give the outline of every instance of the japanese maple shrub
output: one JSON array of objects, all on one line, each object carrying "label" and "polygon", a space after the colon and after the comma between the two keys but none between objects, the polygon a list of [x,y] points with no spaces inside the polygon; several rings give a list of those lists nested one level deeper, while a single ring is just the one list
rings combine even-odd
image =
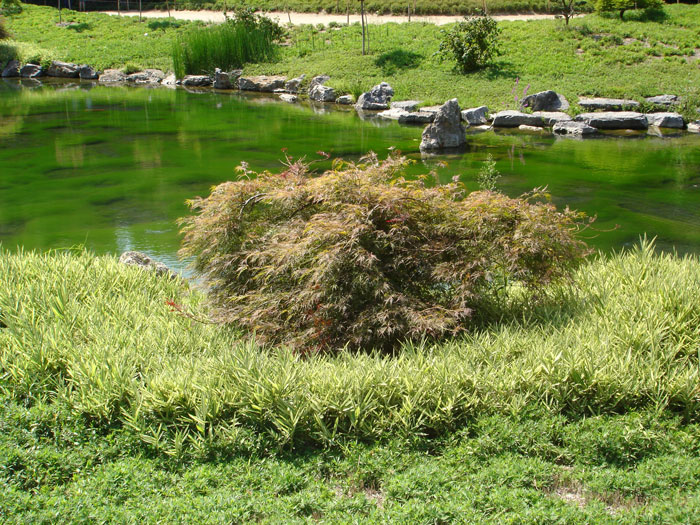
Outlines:
[{"label": "japanese maple shrub", "polygon": [[305,163],[290,161],[283,173],[253,173],[242,167],[240,180],[215,186],[210,196],[188,202],[195,214],[182,220],[184,237],[181,254],[194,257],[193,265],[209,285],[209,293],[220,321],[244,327],[264,343],[289,345],[302,352],[342,348],[387,350],[404,340],[446,337],[466,330],[476,307],[503,278],[532,288],[566,276],[585,252],[585,245],[575,237],[582,216],[567,209],[560,212],[550,203],[537,201],[538,192],[514,199],[495,191],[469,192],[461,181],[433,186],[431,174],[412,179],[403,176],[408,161],[395,155],[381,162],[372,154],[357,164],[336,160],[331,170],[314,177]]}]

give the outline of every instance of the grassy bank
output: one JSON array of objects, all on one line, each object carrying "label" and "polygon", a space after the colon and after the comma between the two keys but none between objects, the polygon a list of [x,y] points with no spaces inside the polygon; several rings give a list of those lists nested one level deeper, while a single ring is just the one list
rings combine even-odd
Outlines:
[{"label": "grassy bank", "polygon": [[[467,75],[454,73],[450,62],[441,63],[432,55],[437,51],[441,34],[439,28],[428,24],[389,24],[370,27],[370,54],[361,55],[361,27],[357,26],[318,29],[307,26],[290,32],[288,46],[283,47],[276,62],[245,66],[245,74],[331,74],[330,85],[342,91],[358,93],[382,81],[390,81],[396,92],[396,99],[417,98],[427,103],[441,103],[455,95],[463,106],[488,104],[493,110],[516,106],[515,95],[520,96],[528,84],[530,93],[545,89],[556,89],[575,103],[579,95],[599,95],[637,98],[671,92],[688,98],[690,113],[700,100],[700,6],[670,5],[665,8],[667,19],[657,21],[641,19],[640,13],[627,13],[625,21],[591,15],[574,20],[567,29],[561,21],[501,22],[503,55],[489,68]],[[75,21],[77,26],[55,27],[56,11],[50,8],[27,6],[23,14],[8,18],[8,28],[14,35],[0,54],[18,53],[25,61],[35,57],[45,60],[58,57],[66,60],[89,63],[101,67],[156,67],[172,71],[171,51],[173,39],[193,24],[163,21],[139,22],[130,18],[119,19],[97,14],[65,13],[66,19]]]},{"label": "grassy bank", "polygon": [[700,343],[700,260],[657,255],[647,246],[625,254],[596,260],[581,268],[572,285],[551,290],[535,305],[509,304],[500,323],[481,326],[467,338],[402,350],[398,357],[358,354],[303,359],[282,350],[264,351],[235,333],[192,319],[206,316],[201,295],[178,282],[158,278],[87,253],[0,253],[0,483],[4,484],[0,504],[4,516],[15,522],[183,519],[187,521],[338,522],[480,522],[495,521],[587,523],[690,522],[700,509],[698,350]]}]

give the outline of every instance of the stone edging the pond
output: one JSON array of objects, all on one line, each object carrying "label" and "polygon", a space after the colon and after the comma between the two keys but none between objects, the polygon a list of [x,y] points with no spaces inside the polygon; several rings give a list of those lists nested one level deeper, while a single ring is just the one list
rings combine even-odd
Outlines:
[{"label": "stone edging the pond", "polygon": [[[419,107],[420,101],[391,102],[394,92],[389,83],[383,82],[360,96],[356,102],[350,94],[339,95],[334,88],[324,85],[331,78],[325,74],[312,78],[304,94],[313,102],[353,105],[361,117],[373,117],[396,120],[403,124],[429,124],[438,119],[430,128],[433,135],[440,132],[443,120],[455,120],[454,116],[447,116],[456,109],[459,113],[460,130],[466,126],[478,129],[505,128],[516,128],[524,132],[543,133],[550,129],[555,134],[581,137],[595,135],[602,130],[623,130],[672,129],[700,133],[700,119],[688,122],[678,113],[671,110],[681,102],[677,96],[665,94],[645,99],[645,106],[654,110],[649,113],[639,112],[641,104],[634,100],[602,98],[579,98],[578,105],[586,111],[573,117],[566,113],[570,106],[565,97],[551,90],[527,96],[521,101],[519,110],[505,110],[489,115],[489,109],[485,106],[460,110],[458,105],[449,100],[444,106]],[[178,81],[173,73],[167,76],[162,70],[152,69],[127,74],[117,69],[110,69],[100,72],[91,66],[55,61],[45,70],[41,65],[31,64],[22,65],[16,60],[10,60],[1,72],[3,78],[17,77],[35,79],[41,76],[95,80],[102,84],[161,85],[172,87],[180,85],[185,88],[246,91],[277,94],[281,100],[291,103],[298,101],[306,75],[290,79],[283,76],[242,76],[242,69],[226,72],[217,69],[214,75],[188,75]],[[432,144],[442,143],[433,137]],[[462,132],[453,128],[449,133]]]}]

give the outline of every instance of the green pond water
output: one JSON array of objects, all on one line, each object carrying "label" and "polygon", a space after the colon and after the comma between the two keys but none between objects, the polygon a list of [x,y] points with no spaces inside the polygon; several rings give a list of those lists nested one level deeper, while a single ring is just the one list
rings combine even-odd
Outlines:
[{"label": "green pond water", "polygon": [[[501,173],[500,189],[513,196],[546,185],[557,205],[575,208],[597,216],[594,230],[586,232],[590,244],[605,251],[635,244],[643,233],[657,238],[657,247],[700,254],[700,135],[684,134],[673,137],[642,135],[588,140],[584,141],[526,134],[485,132],[469,136],[469,149],[462,155],[422,158],[418,149],[422,128],[400,126],[394,122],[363,121],[352,111],[285,104],[274,99],[226,93],[189,93],[182,90],[56,85],[31,89],[12,82],[0,83],[0,241],[5,249],[53,249],[84,245],[97,253],[118,253],[130,249],[142,250],[178,269],[183,267],[176,254],[180,242],[176,219],[188,213],[185,200],[208,193],[212,185],[235,177],[234,168],[245,160],[253,170],[280,169],[284,148],[294,157],[318,158],[317,151],[353,160],[372,150],[384,157],[392,146],[418,162],[410,169],[417,173],[435,169],[444,182],[459,174],[469,187],[477,190],[476,175],[488,154],[492,154]],[[317,164],[319,169],[329,166],[329,161]]]}]

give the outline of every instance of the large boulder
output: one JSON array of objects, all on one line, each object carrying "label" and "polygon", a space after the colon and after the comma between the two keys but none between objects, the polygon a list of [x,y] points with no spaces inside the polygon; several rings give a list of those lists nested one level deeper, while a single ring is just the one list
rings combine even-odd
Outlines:
[{"label": "large boulder", "polygon": [[127,77],[125,73],[120,70],[116,69],[106,69],[99,77],[99,83],[120,83],[125,82]]},{"label": "large boulder", "polygon": [[530,109],[533,111],[566,111],[570,106],[566,98],[552,90],[548,90],[524,97],[521,102],[521,107]]},{"label": "large boulder", "polygon": [[687,130],[689,132],[696,133],[700,133],[700,120],[688,123]]},{"label": "large boulder", "polygon": [[146,69],[146,70],[127,75],[126,80],[131,83],[140,84],[160,84],[165,77],[165,75],[162,70],[154,69]]},{"label": "large boulder", "polygon": [[308,90],[310,91],[311,88],[317,85],[321,85],[325,84],[329,79],[330,81],[330,76],[328,75],[318,75],[314,77],[311,79]]},{"label": "large boulder", "polygon": [[648,103],[659,106],[670,106],[679,105],[680,101],[677,95],[663,94],[665,95],[661,95],[650,97],[648,97],[645,99]]},{"label": "large boulder", "polygon": [[238,80],[238,88],[241,90],[261,92],[273,92],[278,89],[284,89],[286,77],[282,76],[270,76],[260,75],[262,76],[246,77],[240,77]]},{"label": "large boulder", "polygon": [[546,126],[550,126],[550,127],[559,122],[563,122],[572,120],[571,116],[565,113],[561,112],[537,111],[532,113],[534,116],[541,117],[544,122]]},{"label": "large boulder", "polygon": [[597,129],[583,122],[578,122],[571,120],[554,123],[552,129],[553,133],[560,135],[585,136],[589,136],[598,133]]},{"label": "large boulder", "polygon": [[646,115],[647,120],[649,125],[664,128],[682,129],[686,126],[683,118],[680,114],[673,112],[659,112],[657,113],[651,113]]},{"label": "large boulder", "polygon": [[544,126],[544,121],[542,117],[538,115],[528,114],[513,110],[507,110],[496,113],[493,117],[493,127],[518,127],[522,125],[541,127]]},{"label": "large boulder", "polygon": [[487,116],[489,110],[487,106],[481,106],[479,107],[466,109],[461,112],[462,120],[466,122],[471,126],[476,126],[485,125],[488,123]]},{"label": "large boulder", "polygon": [[389,109],[389,103],[394,94],[393,88],[387,82],[383,82],[375,86],[368,92],[362,93],[354,107],[360,110],[382,110]]},{"label": "large boulder", "polygon": [[288,93],[297,94],[301,88],[301,86],[305,78],[303,73],[301,76],[291,79],[285,82],[284,88]]},{"label": "large boulder", "polygon": [[421,151],[430,150],[437,150],[463,148],[466,144],[466,131],[464,126],[461,121],[461,114],[458,102],[456,98],[446,102],[435,115],[434,121],[426,127],[423,132],[420,147]]},{"label": "large boulder", "polygon": [[590,112],[595,111],[621,111],[628,109],[638,108],[641,105],[637,101],[625,99],[601,98],[580,98],[578,104],[585,110]]},{"label": "large boulder", "polygon": [[181,84],[182,86],[191,87],[207,87],[212,85],[212,80],[209,76],[205,75],[187,75],[182,79]]},{"label": "large boulder", "polygon": [[213,87],[215,89],[220,89],[224,90],[233,89],[238,79],[242,73],[241,69],[225,72],[216,67],[214,76]]},{"label": "large boulder", "polygon": [[95,80],[99,78],[99,72],[94,68],[88,65],[81,65],[79,68],[79,78],[86,80]]},{"label": "large boulder", "polygon": [[319,83],[317,83],[312,85],[309,89],[308,94],[310,100],[318,102],[333,102],[336,100],[337,96],[335,89],[332,88]]},{"label": "large boulder", "polygon": [[610,130],[621,130],[625,129],[636,130],[646,130],[648,127],[648,122],[645,115],[637,112],[604,112],[600,113],[595,112],[591,113],[583,113],[576,116],[574,120],[578,122],[583,122],[597,129]]},{"label": "large boulder", "polygon": [[42,65],[32,64],[27,64],[20,69],[20,76],[24,78],[37,78],[42,76],[44,72]]},{"label": "large boulder", "polygon": [[20,76],[20,62],[17,60],[10,60],[2,71],[1,76],[3,78],[11,78]]},{"label": "large boulder", "polygon": [[47,71],[47,75],[51,77],[68,78],[78,78],[80,71],[80,66],[76,64],[63,62],[59,61],[53,61],[49,67]]},{"label": "large boulder", "polygon": [[126,265],[136,266],[148,271],[153,271],[157,274],[172,278],[178,277],[176,276],[178,275],[161,262],[154,260],[144,253],[137,251],[128,251],[121,254],[119,262]]}]

